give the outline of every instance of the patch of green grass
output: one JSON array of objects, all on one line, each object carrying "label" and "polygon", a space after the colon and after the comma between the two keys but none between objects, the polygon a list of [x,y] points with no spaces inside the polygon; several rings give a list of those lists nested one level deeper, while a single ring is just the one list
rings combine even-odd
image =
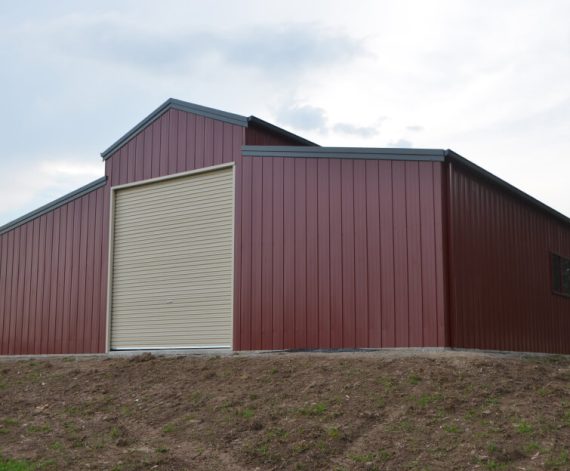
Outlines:
[{"label": "patch of green grass", "polygon": [[296,454],[301,454],[310,449],[310,445],[308,442],[304,441],[301,442],[295,443],[292,447],[292,451]]},{"label": "patch of green grass", "polygon": [[521,420],[517,425],[516,423],[516,429],[518,433],[523,434],[528,434],[532,433],[533,429],[531,425],[527,422],[525,420]]},{"label": "patch of green grass", "polygon": [[112,439],[116,439],[120,437],[121,436],[121,432],[119,428],[115,426],[113,426],[110,432],[110,435]]},{"label": "patch of green grass", "polygon": [[498,398],[494,396],[490,396],[485,400],[484,405],[484,406],[488,407],[493,406],[498,404],[499,402]]},{"label": "patch of green grass", "polygon": [[301,415],[312,416],[321,416],[325,414],[327,410],[327,406],[323,403],[315,403],[300,409],[299,412]]},{"label": "patch of green grass", "polygon": [[57,464],[55,460],[51,459],[46,459],[48,460],[43,460],[36,465],[35,469],[36,471],[38,470],[55,469],[57,468]]},{"label": "patch of green grass", "polygon": [[564,425],[569,426],[570,428],[570,409],[569,409],[565,411],[563,415],[563,419]]},{"label": "patch of green grass", "polygon": [[487,451],[490,453],[495,453],[499,450],[498,446],[494,443],[490,443],[487,447]]},{"label": "patch of green grass", "polygon": [[413,374],[408,377],[409,384],[415,385],[419,384],[422,380],[422,378],[416,374]]},{"label": "patch of green grass", "polygon": [[61,442],[57,441],[49,445],[49,448],[52,450],[57,451],[61,451],[63,448],[63,446]]},{"label": "patch of green grass", "polygon": [[18,421],[15,419],[11,418],[8,418],[4,419],[4,425],[8,427],[9,426],[11,426],[18,425]]},{"label": "patch of green grass", "polygon": [[493,459],[489,459],[485,464],[485,467],[490,470],[504,470],[508,469],[508,464],[506,463],[501,463]]},{"label": "patch of green grass", "polygon": [[375,379],[375,383],[381,385],[382,385],[385,391],[389,391],[394,388],[395,384],[394,380],[391,378],[389,378],[380,377]]},{"label": "patch of green grass", "polygon": [[166,424],[162,429],[162,432],[165,433],[170,433],[174,431],[174,424],[168,423],[170,424]]},{"label": "patch of green grass", "polygon": [[374,403],[377,408],[384,408],[385,406],[385,399],[384,397],[380,395],[376,395],[374,398]]},{"label": "patch of green grass", "polygon": [[30,433],[47,433],[51,431],[51,427],[49,425],[45,424],[43,425],[32,425],[28,426],[27,431]]},{"label": "patch of green grass", "polygon": [[255,415],[253,410],[251,409],[247,408],[242,410],[241,415],[244,418],[249,419],[253,417]]},{"label": "patch of green grass", "polygon": [[570,464],[570,459],[568,450],[562,450],[556,455],[550,456],[546,463],[546,467],[550,468],[561,469],[568,469],[568,464]]},{"label": "patch of green grass", "polygon": [[534,453],[541,450],[541,446],[536,442],[533,441],[524,446],[524,449],[525,453],[530,454]]},{"label": "patch of green grass", "polygon": [[387,450],[382,449],[378,451],[377,456],[378,460],[382,462],[387,462],[392,457],[392,453],[391,452]]},{"label": "patch of green grass", "polygon": [[406,418],[405,418],[393,424],[391,424],[391,428],[395,430],[406,432],[410,432],[413,428],[412,424],[410,420]]},{"label": "patch of green grass", "polygon": [[280,439],[286,439],[289,435],[287,431],[286,430],[282,428],[277,427],[275,428],[268,429],[264,436],[269,440]]},{"label": "patch of green grass", "polygon": [[351,455],[351,458],[354,462],[359,463],[365,463],[373,461],[376,457],[376,455],[372,453],[366,453],[368,454]]},{"label": "patch of green grass", "polygon": [[69,406],[65,407],[64,412],[68,415],[76,416],[79,415],[80,411],[80,409],[78,406],[72,405],[73,406]]},{"label": "patch of green grass", "polygon": [[159,446],[161,447],[157,447],[155,451],[162,454],[166,453],[170,450],[169,449],[163,446]]},{"label": "patch of green grass", "polygon": [[436,394],[423,394],[420,396],[415,398],[415,402],[421,407],[424,408],[433,403],[440,400],[440,396]]},{"label": "patch of green grass", "polygon": [[263,444],[258,446],[255,448],[256,455],[257,454],[264,457],[268,455],[269,453],[269,447],[267,444]]},{"label": "patch of green grass", "polygon": [[465,419],[469,420],[473,420],[477,417],[478,413],[477,410],[473,409],[469,409],[464,415]]},{"label": "patch of green grass", "polygon": [[32,471],[34,468],[30,462],[25,460],[21,460],[7,459],[0,456],[0,471]]},{"label": "patch of green grass", "polygon": [[327,430],[327,434],[330,438],[334,439],[338,439],[341,438],[342,434],[341,430],[337,427],[332,427],[328,429]]},{"label": "patch of green grass", "polygon": [[447,424],[443,426],[443,428],[444,430],[449,433],[456,434],[460,432],[460,431],[459,427],[455,424]]}]

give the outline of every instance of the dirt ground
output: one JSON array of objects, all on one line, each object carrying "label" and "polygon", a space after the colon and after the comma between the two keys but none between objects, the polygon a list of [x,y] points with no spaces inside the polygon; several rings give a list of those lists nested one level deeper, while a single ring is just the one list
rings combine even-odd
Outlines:
[{"label": "dirt ground", "polygon": [[71,470],[314,470],[511,469],[515,470],[570,469],[570,357],[530,357],[446,352],[399,355],[376,352],[368,353],[231,355],[158,357],[146,354],[130,358],[66,358],[0,362],[0,471],[44,469]]}]

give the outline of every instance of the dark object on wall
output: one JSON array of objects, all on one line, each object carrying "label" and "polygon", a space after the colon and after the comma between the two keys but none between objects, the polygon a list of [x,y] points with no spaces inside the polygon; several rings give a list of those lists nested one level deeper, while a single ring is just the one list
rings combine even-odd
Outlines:
[{"label": "dark object on wall", "polygon": [[[170,99],[105,151],[105,177],[0,228],[0,354],[86,353],[107,351],[112,333],[113,317],[109,262],[113,263],[113,193],[129,185],[158,180],[169,182],[170,176],[232,166],[234,174],[233,283],[233,348],[237,350],[262,349],[317,349],[391,347],[450,347],[570,353],[570,303],[567,268],[570,257],[570,220],[453,152],[445,150],[324,148],[255,117],[246,117]],[[167,296],[181,296],[180,287],[171,287]],[[213,303],[204,292],[205,304]]]}]

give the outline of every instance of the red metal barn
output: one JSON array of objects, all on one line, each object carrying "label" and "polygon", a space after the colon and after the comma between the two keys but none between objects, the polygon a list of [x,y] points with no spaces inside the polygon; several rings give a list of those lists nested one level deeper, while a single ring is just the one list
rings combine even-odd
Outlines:
[{"label": "red metal barn", "polygon": [[105,177],[0,228],[0,354],[92,353],[118,349],[225,347],[237,350],[414,347],[444,347],[570,353],[570,239],[570,220],[454,153],[440,150],[348,148],[324,148],[254,117],[249,118],[170,99],[104,152]]}]

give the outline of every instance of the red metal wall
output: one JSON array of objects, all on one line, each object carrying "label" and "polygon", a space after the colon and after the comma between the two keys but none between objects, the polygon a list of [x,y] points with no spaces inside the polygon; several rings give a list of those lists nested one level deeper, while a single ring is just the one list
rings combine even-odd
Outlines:
[{"label": "red metal wall", "polygon": [[0,354],[74,353],[103,351],[104,347],[105,315],[106,296],[105,289],[107,276],[103,264],[107,236],[105,187],[91,192],[0,236]]},{"label": "red metal wall", "polygon": [[280,135],[274,132],[269,131],[269,130],[250,125],[246,130],[245,143],[247,145],[272,145],[276,146],[287,145],[302,145],[295,141],[290,139],[286,136]]},{"label": "red metal wall", "polygon": [[236,280],[234,312],[235,349],[330,348],[431,346],[445,346],[442,198],[442,163],[429,162],[251,157],[242,157],[236,177]]},{"label": "red metal wall", "polygon": [[449,165],[450,210],[450,327],[452,347],[543,352],[570,353],[570,299],[552,294],[551,289],[549,252],[554,252],[570,257],[570,227],[493,184],[486,181],[455,164]]}]

